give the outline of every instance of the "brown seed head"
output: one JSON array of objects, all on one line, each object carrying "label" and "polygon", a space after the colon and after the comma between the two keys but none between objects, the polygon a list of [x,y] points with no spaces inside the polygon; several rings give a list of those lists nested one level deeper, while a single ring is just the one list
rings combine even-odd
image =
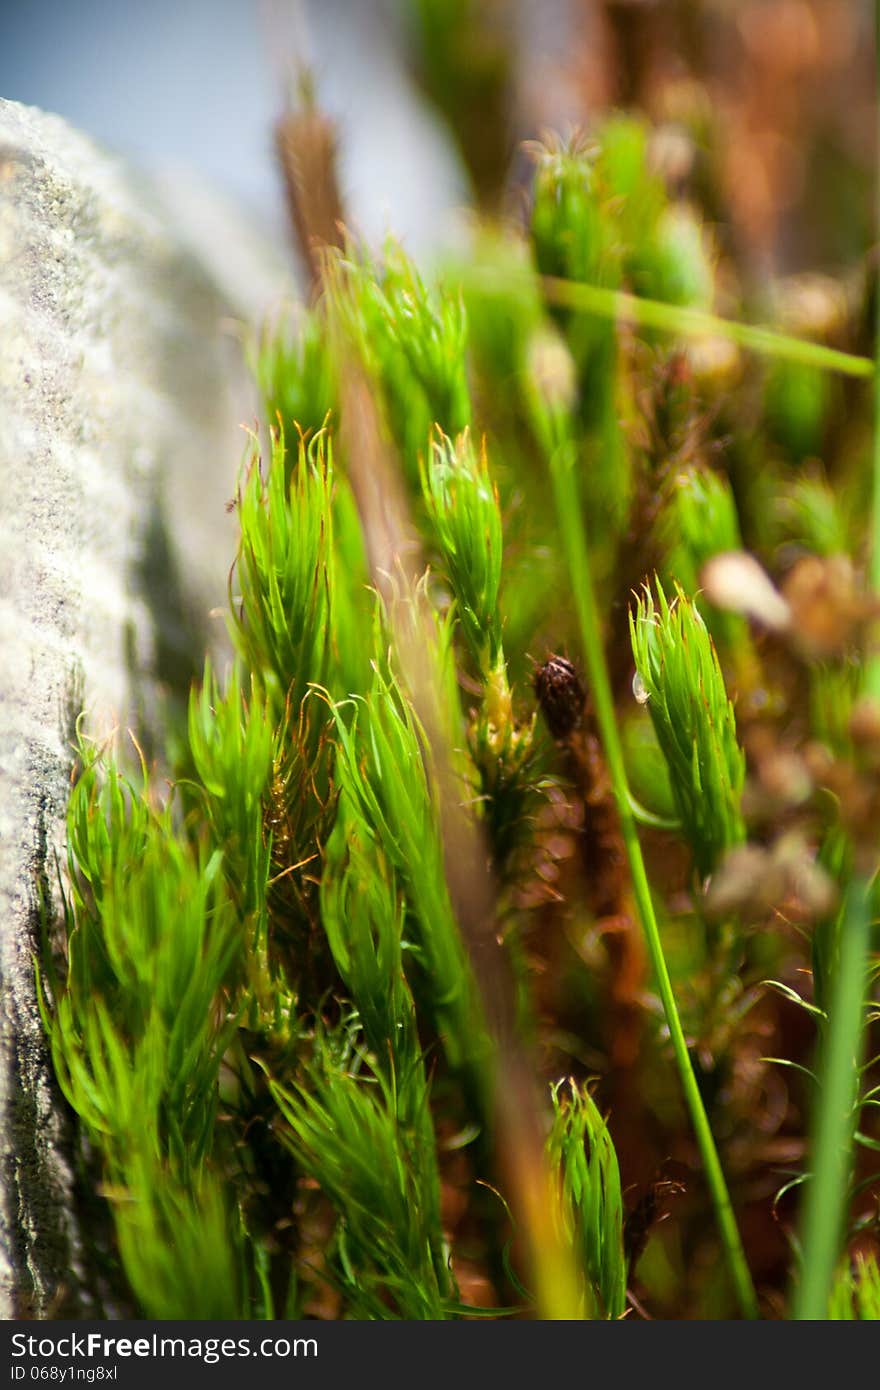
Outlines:
[{"label": "brown seed head", "polygon": [[824,659],[842,656],[849,645],[858,639],[865,623],[878,615],[878,601],[860,585],[849,557],[842,555],[825,556],[807,555],[798,560],[786,576],[782,586],[782,592],[791,613],[792,635],[801,653],[809,659]]},{"label": "brown seed head", "polygon": [[860,698],[854,705],[849,722],[850,733],[854,742],[862,748],[880,749],[880,701],[875,697],[868,695]]},{"label": "brown seed head", "polygon": [[575,666],[566,658],[558,655],[551,655],[534,673],[533,686],[547,725],[554,738],[564,741],[581,725],[586,697],[584,688]]}]

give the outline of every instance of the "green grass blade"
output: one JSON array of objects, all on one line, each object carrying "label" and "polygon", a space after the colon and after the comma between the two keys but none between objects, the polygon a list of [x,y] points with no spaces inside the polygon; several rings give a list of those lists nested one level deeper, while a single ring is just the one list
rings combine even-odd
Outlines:
[{"label": "green grass blade", "polygon": [[758,1317],[757,1300],[720,1161],[686,1043],[660,937],[652,897],[633,814],[610,682],[605,660],[586,537],[569,446],[564,443],[550,454],[550,470],[557,515],[572,587],[597,720],[611,779],[632,880],[634,895],[669,1030],[671,1043],[709,1186],[724,1250],[740,1307],[745,1317]]},{"label": "green grass blade", "polygon": [[[803,1220],[803,1267],[792,1314],[796,1319],[817,1320],[828,1318],[852,1164],[853,1136],[857,1117],[861,1051],[864,1039],[863,1006],[871,924],[870,884],[857,876],[849,886],[842,910],[839,951],[819,1066],[818,1109],[814,1119],[813,1175],[807,1191]],[[873,493],[870,577],[874,592],[880,592],[880,374],[875,377],[875,411],[873,449]],[[869,695],[880,696],[880,660],[875,653],[866,661],[865,686]],[[880,0],[874,2],[878,86],[880,90]],[[880,297],[875,296],[875,353],[880,345]],[[880,227],[880,190],[877,192],[876,225]]]},{"label": "green grass blade", "polygon": [[[804,364],[858,378],[869,379],[875,376],[875,365],[871,359],[778,332],[772,328],[723,318],[698,308],[670,304],[610,288],[546,275],[541,280],[542,291],[550,303],[587,315],[630,323],[639,328],[656,330],[685,338],[720,337],[758,355]],[[482,270],[480,279],[491,280],[491,272]]]},{"label": "green grass blade", "polygon": [[819,1067],[818,1110],[814,1123],[812,1176],[807,1187],[803,1220],[803,1265],[792,1317],[801,1320],[822,1320],[828,1317],[828,1304],[835,1273],[852,1166],[852,1143],[858,1091],[859,1057],[862,1045],[867,952],[871,921],[869,886],[857,878],[849,887],[841,917],[839,956]]}]

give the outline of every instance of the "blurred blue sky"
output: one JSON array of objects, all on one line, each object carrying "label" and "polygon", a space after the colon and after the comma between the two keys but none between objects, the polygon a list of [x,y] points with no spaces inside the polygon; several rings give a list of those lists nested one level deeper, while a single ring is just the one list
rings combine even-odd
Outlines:
[{"label": "blurred blue sky", "polygon": [[466,200],[462,175],[440,131],[418,103],[403,70],[393,20],[394,0],[122,0],[0,0],[0,95],[60,113],[74,125],[153,172],[180,173],[189,170],[236,199],[273,235],[283,233],[283,208],[272,156],[271,128],[281,106],[285,77],[297,62],[308,61],[315,70],[322,101],[339,120],[343,143],[343,181],[356,222],[372,238],[391,228],[404,235],[412,250],[420,253],[447,239],[454,225],[453,208]]}]

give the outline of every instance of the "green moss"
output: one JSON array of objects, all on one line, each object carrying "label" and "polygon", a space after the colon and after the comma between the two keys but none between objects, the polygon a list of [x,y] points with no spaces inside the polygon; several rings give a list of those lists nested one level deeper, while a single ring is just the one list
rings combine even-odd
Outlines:
[{"label": "green moss", "polygon": [[[139,1314],[152,1317],[283,1317],[327,1307],[340,1316],[438,1319],[465,1314],[455,1261],[478,1267],[501,1311],[552,1306],[553,1271],[510,1265],[509,1174],[495,1127],[511,1063],[498,1032],[498,1008],[455,918],[445,796],[466,807],[498,898],[481,931],[517,985],[512,1016],[532,1070],[561,1220],[548,1228],[573,1258],[585,1316],[620,1318],[628,1305],[621,1170],[641,1167],[632,1134],[650,1134],[659,1154],[692,1150],[676,1085],[682,1084],[719,1224],[714,1236],[695,1197],[670,1248],[707,1248],[721,1270],[708,1302],[695,1302],[684,1261],[645,1259],[665,1308],[753,1312],[755,1299],[717,1151],[730,1138],[758,1192],[768,1187],[761,1118],[738,1111],[740,1079],[758,1064],[744,1025],[767,957],[797,975],[809,959],[784,936],[750,955],[746,935],[702,922],[700,887],[749,836],[793,829],[844,890],[865,853],[847,796],[873,795],[879,759],[866,721],[857,750],[850,724],[865,631],[856,616],[845,658],[810,671],[781,637],[769,656],[743,616],[715,611],[698,593],[704,562],[741,546],[760,483],[752,474],[781,440],[794,457],[818,439],[819,362],[807,344],[728,324],[726,334],[800,369],[774,373],[756,426],[753,399],[728,401],[664,356],[669,334],[705,332],[716,272],[698,215],[675,204],[651,163],[649,127],[621,116],[584,139],[538,146],[529,235],[493,233],[467,265],[430,280],[391,242],[377,262],[349,251],[329,268],[325,298],[296,322],[265,330],[252,354],[270,444],[263,458],[255,441],[238,489],[239,546],[229,586],[233,662],[222,674],[208,663],[190,698],[185,751],[154,770],[82,739],[68,815],[68,894],[63,958],[43,960],[41,997],[57,1078],[99,1161],[123,1276]],[[339,417],[352,362],[364,376],[409,509],[416,574],[382,575]],[[793,479],[763,534],[825,556],[862,545],[859,519],[845,509],[833,480]],[[683,418],[701,420],[700,447],[639,472],[650,417],[644,383],[656,367],[676,381]],[[539,735],[528,672],[554,650],[585,666],[584,697],[559,743]],[[777,816],[748,825],[747,765],[733,700],[748,697],[744,728],[769,675],[783,693],[750,746],[752,806],[782,797]],[[834,1316],[875,1316],[871,1266],[834,1285]],[[649,540],[675,599],[650,575],[631,612],[632,654],[625,641],[628,554],[647,561]],[[809,760],[807,797],[788,805],[766,749]],[[813,962],[823,1001],[833,999],[835,920],[815,932]],[[715,415],[735,434],[737,468],[708,467]],[[419,671],[400,657],[400,634],[419,633]],[[649,970],[628,932],[637,915],[645,927]],[[870,1062],[857,1079],[870,1109],[878,1086]],[[730,672],[750,671],[748,691],[725,679],[710,631]],[[624,308],[633,318],[623,338],[613,319]],[[439,766],[435,725],[451,764]],[[631,1203],[651,1211],[652,1188]],[[503,1200],[490,1214],[486,1186]]]}]

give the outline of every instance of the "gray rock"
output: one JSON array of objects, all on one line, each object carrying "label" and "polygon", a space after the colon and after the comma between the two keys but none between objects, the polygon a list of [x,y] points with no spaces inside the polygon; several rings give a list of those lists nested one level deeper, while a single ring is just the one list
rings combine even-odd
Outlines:
[{"label": "gray rock", "polygon": [[52,1078],[36,1001],[34,967],[41,894],[59,911],[55,856],[63,847],[63,819],[71,766],[72,721],[83,704],[98,735],[134,720],[150,727],[159,686],[182,688],[200,665],[214,606],[223,606],[235,532],[223,504],[232,494],[245,440],[238,422],[252,420],[255,411],[231,319],[242,311],[175,232],[158,198],[120,164],[55,116],[0,100],[0,736],[0,1317],[105,1314],[90,1252],[93,1233],[80,1215],[86,1194],[71,1162],[69,1122]]}]

